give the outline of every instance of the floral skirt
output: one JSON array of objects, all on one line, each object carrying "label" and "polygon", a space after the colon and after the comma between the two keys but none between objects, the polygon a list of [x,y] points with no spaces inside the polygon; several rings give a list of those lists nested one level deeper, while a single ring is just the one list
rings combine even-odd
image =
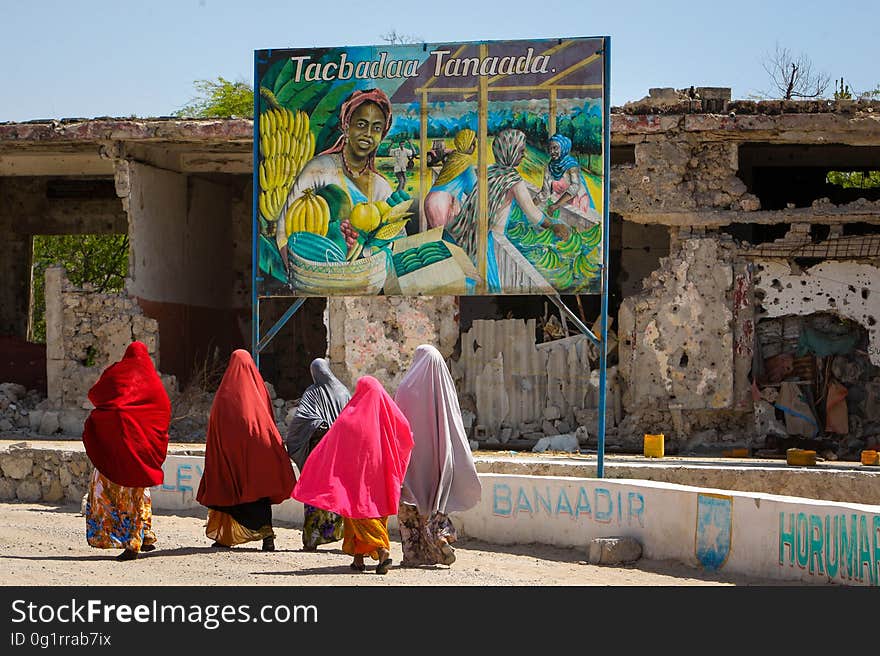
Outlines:
[{"label": "floral skirt", "polygon": [[401,567],[440,564],[450,565],[455,560],[454,551],[451,546],[457,539],[457,533],[448,515],[436,511],[429,517],[420,514],[414,505],[400,503],[398,515],[398,525],[401,538],[403,556]]},{"label": "floral skirt", "polygon": [[302,532],[303,546],[304,550],[315,550],[318,545],[337,541],[343,539],[343,518],[335,513],[304,504],[304,522]]},{"label": "floral skirt", "polygon": [[151,501],[149,488],[124,487],[113,483],[95,468],[91,476],[86,508],[86,532],[87,542],[90,546],[98,548],[121,548],[132,551],[139,552],[143,546],[151,545],[156,542],[156,536],[152,529]]}]

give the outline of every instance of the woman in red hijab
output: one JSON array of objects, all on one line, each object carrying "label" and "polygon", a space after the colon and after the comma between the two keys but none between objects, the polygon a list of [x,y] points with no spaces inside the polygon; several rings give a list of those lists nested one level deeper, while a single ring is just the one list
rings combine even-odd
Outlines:
[{"label": "woman in red hijab", "polygon": [[413,445],[413,438],[408,421],[378,380],[368,375],[358,380],[353,396],[307,459],[292,496],[299,501],[343,516],[343,552],[353,556],[352,569],[363,572],[365,554],[378,561],[376,574],[386,574],[391,564],[387,517],[397,512],[403,482]]},{"label": "woman in red hijab", "polygon": [[275,549],[271,505],[281,503],[290,496],[296,480],[292,466],[275,421],[271,401],[264,382],[251,356],[246,350],[240,349],[234,351],[214,398],[208,422],[204,470],[196,499],[209,509],[205,535],[215,541],[212,546],[221,548],[261,539],[264,552]]},{"label": "woman in red hijab", "polygon": [[152,526],[151,501],[149,487],[163,483],[162,466],[166,456],[171,412],[170,402],[145,345],[136,340],[127,349],[122,360],[108,367],[88,393],[88,398],[95,406],[84,424],[83,441],[87,454],[95,468],[91,477],[86,510],[86,531],[88,545],[98,548],[124,548],[117,560],[134,560],[141,551],[153,550],[156,539]]}]

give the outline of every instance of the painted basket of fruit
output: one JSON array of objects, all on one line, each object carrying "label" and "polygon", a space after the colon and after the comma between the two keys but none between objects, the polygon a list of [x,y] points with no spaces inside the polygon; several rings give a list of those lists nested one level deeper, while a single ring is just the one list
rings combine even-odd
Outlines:
[{"label": "painted basket of fruit", "polygon": [[351,261],[339,261],[323,262],[306,259],[292,250],[288,255],[291,282],[296,292],[305,295],[323,296],[336,295],[374,295],[381,291],[385,283],[388,265],[388,255],[384,249],[369,256]]}]

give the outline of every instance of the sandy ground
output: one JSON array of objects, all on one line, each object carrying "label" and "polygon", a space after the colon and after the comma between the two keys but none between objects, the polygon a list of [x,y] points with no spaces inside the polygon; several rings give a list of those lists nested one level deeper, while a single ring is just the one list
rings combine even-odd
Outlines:
[{"label": "sandy ground", "polygon": [[502,546],[464,538],[455,545],[457,560],[451,567],[398,568],[401,557],[399,538],[393,532],[391,553],[394,564],[386,576],[375,575],[375,561],[367,560],[367,571],[360,574],[349,569],[350,557],[341,552],[341,543],[322,545],[316,553],[301,552],[301,532],[293,526],[276,526],[276,552],[263,553],[258,542],[228,550],[213,550],[204,533],[204,511],[187,514],[155,514],[153,525],[158,537],[157,549],[134,561],[119,563],[114,558],[120,550],[97,550],[86,545],[84,521],[79,506],[21,503],[0,503],[0,585],[53,586],[76,585],[174,585],[223,586],[252,585],[315,586],[339,585],[354,586],[733,586],[780,585],[773,581],[726,574],[712,574],[674,562],[643,560],[626,567],[594,566],[585,562],[586,551],[535,544]]}]

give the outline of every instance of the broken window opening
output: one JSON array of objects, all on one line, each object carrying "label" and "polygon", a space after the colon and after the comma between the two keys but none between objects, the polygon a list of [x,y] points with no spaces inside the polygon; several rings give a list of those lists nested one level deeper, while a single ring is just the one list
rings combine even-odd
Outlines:
[{"label": "broken window opening", "polygon": [[755,245],[774,241],[778,239],[783,239],[789,232],[791,228],[791,223],[765,224],[757,224],[738,223],[725,226],[720,228],[720,232],[730,235],[740,242]]},{"label": "broken window opening", "polygon": [[69,281],[79,287],[88,284],[93,285],[96,292],[117,292],[123,290],[128,270],[129,244],[128,234],[80,234],[76,235],[35,235],[32,239],[32,258],[28,328],[28,341],[46,343],[45,308],[45,271],[49,266],[60,265],[64,267]]},{"label": "broken window opening", "polygon": [[46,180],[45,195],[47,199],[58,200],[71,199],[100,200],[116,200],[117,196],[114,179],[109,178],[64,177],[66,178],[54,178]]},{"label": "broken window opening", "polygon": [[855,321],[828,312],[806,315],[790,315],[760,320],[756,327],[755,357],[752,377],[758,396],[755,400],[756,423],[764,434],[767,449],[783,451],[788,448],[816,449],[823,457],[854,461],[860,460],[860,451],[875,443],[880,426],[880,368],[872,364],[869,357],[870,345],[866,328]]},{"label": "broken window opening", "polygon": [[631,167],[635,165],[635,145],[629,144],[624,145],[612,145],[610,149],[611,161],[611,167]]},{"label": "broken window opening", "polygon": [[[738,150],[739,168],[738,175],[749,191],[760,199],[762,210],[780,210],[789,207],[810,207],[815,200],[826,198],[836,205],[843,205],[861,198],[871,201],[880,199],[880,184],[873,185],[880,161],[880,146],[853,146],[837,144],[815,145],[798,145],[753,143],[740,145]],[[867,182],[870,186],[855,186]]]}]

